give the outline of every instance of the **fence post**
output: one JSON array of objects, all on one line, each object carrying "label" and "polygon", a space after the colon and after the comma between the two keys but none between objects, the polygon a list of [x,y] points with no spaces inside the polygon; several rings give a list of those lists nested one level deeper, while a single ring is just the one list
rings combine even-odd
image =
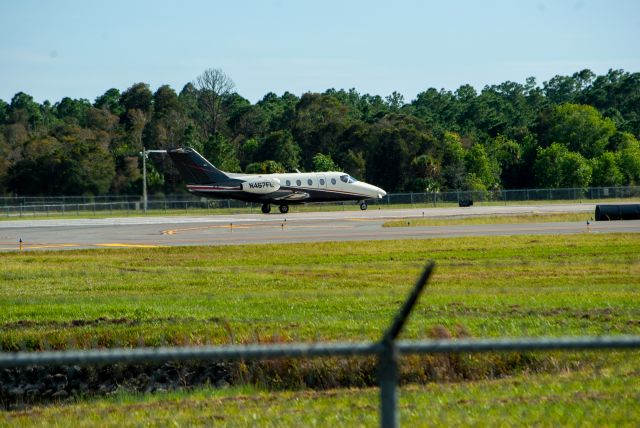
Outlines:
[{"label": "fence post", "polygon": [[392,324],[383,336],[380,342],[382,346],[383,350],[378,356],[378,379],[380,387],[380,420],[382,428],[395,428],[399,426],[399,420],[397,410],[398,357],[395,341],[407,320],[421,293],[428,281],[435,264],[431,261],[427,265],[419,279],[417,281],[409,296],[396,315]]},{"label": "fence post", "polygon": [[378,363],[378,375],[380,387],[380,419],[381,427],[386,428],[395,428],[399,426],[399,419],[397,409],[397,405],[398,399],[397,394],[398,372],[398,353],[392,341],[385,341],[383,350],[379,356]]}]

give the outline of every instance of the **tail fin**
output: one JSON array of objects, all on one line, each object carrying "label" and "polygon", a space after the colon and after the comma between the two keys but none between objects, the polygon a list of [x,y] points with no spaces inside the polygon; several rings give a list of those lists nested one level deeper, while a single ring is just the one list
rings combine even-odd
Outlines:
[{"label": "tail fin", "polygon": [[230,179],[225,173],[215,167],[195,150],[191,148],[177,148],[168,150],[168,153],[183,179],[189,184],[206,184],[226,181]]}]

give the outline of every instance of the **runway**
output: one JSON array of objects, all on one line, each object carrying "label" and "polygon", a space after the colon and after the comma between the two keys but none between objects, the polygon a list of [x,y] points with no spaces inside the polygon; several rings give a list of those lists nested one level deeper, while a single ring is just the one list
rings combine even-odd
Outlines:
[{"label": "runway", "polygon": [[[523,235],[593,233],[640,233],[640,221],[592,222],[588,231],[586,220],[593,216],[595,204],[574,204],[568,205],[513,206],[480,206],[464,208],[435,208],[392,210],[313,212],[268,215],[256,214],[192,217],[185,216],[167,217],[137,217],[94,219],[81,219],[21,220],[0,221],[0,251],[20,251],[20,239],[23,251],[32,250],[100,248],[145,248],[188,245],[222,245],[303,242],[414,239],[463,236]],[[456,226],[394,227],[382,227],[384,222],[393,219],[436,218],[539,213],[576,212],[585,213],[585,222],[557,223],[468,225]]]}]

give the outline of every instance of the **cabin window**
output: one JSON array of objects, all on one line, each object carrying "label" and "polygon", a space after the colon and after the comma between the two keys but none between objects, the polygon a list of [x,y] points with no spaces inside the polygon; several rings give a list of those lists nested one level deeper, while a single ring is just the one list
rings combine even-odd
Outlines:
[{"label": "cabin window", "polygon": [[291,185],[291,181],[290,180],[286,180],[286,186],[290,186]]},{"label": "cabin window", "polygon": [[336,179],[335,178],[331,178],[331,182],[334,186],[336,183]]},{"label": "cabin window", "polygon": [[296,182],[297,186],[301,186],[301,180],[298,179]]},{"label": "cabin window", "polygon": [[325,185],[325,181],[322,177],[319,181],[320,185],[324,186]]},{"label": "cabin window", "polygon": [[312,186],[313,184],[313,183],[312,179],[308,179],[308,181],[307,181],[309,186]]}]

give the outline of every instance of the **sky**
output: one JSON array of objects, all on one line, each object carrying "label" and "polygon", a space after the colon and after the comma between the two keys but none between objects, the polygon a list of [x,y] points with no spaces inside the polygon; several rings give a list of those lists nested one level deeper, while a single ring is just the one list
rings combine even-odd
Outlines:
[{"label": "sky", "polygon": [[64,96],[94,100],[112,87],[123,91],[138,82],[148,83],[153,91],[165,83],[178,91],[208,68],[221,68],[235,83],[237,93],[255,103],[268,93],[302,93],[355,88],[358,92],[386,96],[397,90],[409,102],[427,88],[454,90],[466,83],[479,89],[509,80],[522,83],[531,75],[541,84],[556,75],[569,75],[586,68],[603,75],[611,68],[640,73],[640,0],[485,0],[481,1],[355,0],[284,0],[168,1],[4,0],[0,9],[0,98],[8,103],[17,92],[23,91],[39,101],[59,102]]}]

